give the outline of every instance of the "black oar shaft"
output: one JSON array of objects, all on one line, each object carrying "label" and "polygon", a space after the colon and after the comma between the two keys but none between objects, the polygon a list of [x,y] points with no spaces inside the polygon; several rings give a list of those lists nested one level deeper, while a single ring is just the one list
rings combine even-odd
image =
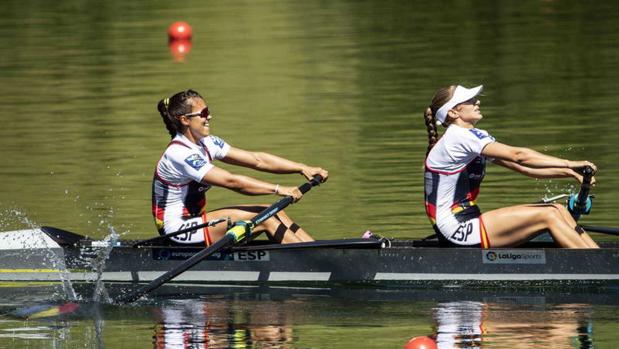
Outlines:
[{"label": "black oar shaft", "polygon": [[150,283],[122,298],[119,302],[122,303],[129,303],[134,301],[146,294],[159,287],[195,265],[205,258],[225,247],[229,244],[234,243],[235,239],[233,235],[226,234],[223,238],[219,240],[207,248],[201,251],[154,280]]},{"label": "black oar shaft", "polygon": [[[174,268],[154,280],[150,283],[139,289],[118,300],[119,303],[128,303],[136,300],[174,278],[194,266],[198,263],[212,254],[225,248],[244,238],[245,234],[254,226],[270,218],[293,202],[293,198],[288,195],[264,210],[251,219],[251,223],[247,224],[239,222],[225,234],[223,238],[219,240],[212,245],[196,254]],[[305,183],[297,188],[304,194],[314,186],[319,184],[323,177],[317,175],[309,182]]]},{"label": "black oar shaft", "polygon": [[583,225],[581,226],[585,231],[590,232],[594,232],[606,234],[611,235],[619,235],[619,228],[608,227],[596,226],[589,226]]}]

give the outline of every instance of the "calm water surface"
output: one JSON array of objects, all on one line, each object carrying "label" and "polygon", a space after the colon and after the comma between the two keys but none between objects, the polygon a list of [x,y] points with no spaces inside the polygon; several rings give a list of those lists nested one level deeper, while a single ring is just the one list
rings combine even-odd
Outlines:
[{"label": "calm water surface", "polygon": [[[287,212],[317,238],[351,237],[369,229],[394,237],[420,237],[428,234],[429,227],[423,211],[422,164],[427,137],[421,115],[436,88],[453,83],[487,86],[481,105],[485,119],[479,125],[507,144],[530,146],[556,156],[594,161],[600,168],[593,213],[584,220],[590,224],[617,226],[614,204],[619,193],[617,86],[619,79],[619,8],[614,1],[528,1],[514,2],[474,1],[185,1],[180,8],[177,3],[148,1],[7,1],[0,15],[0,160],[0,231],[48,224],[102,239],[113,228],[127,238],[144,238],[155,234],[150,213],[150,186],[154,165],[169,139],[155,107],[158,100],[182,89],[193,88],[205,95],[214,113],[212,132],[239,148],[266,151],[330,170],[330,182],[311,192]],[[481,297],[440,302],[436,298],[371,302],[328,295],[303,299],[291,294],[269,304],[285,320],[271,320],[261,313],[260,303],[249,296],[242,300],[197,298],[206,308],[225,308],[226,316],[208,312],[189,315],[216,320],[207,331],[230,341],[236,331],[259,338],[262,334],[280,339],[239,339],[249,348],[280,347],[299,348],[339,347],[396,348],[413,335],[436,333],[442,315],[461,300],[474,303],[454,307],[463,312],[488,314],[490,329],[482,344],[497,347],[528,334],[535,343],[564,334],[563,345],[578,347],[581,335],[604,347],[618,339],[611,329],[618,318],[616,305],[577,300],[503,303]],[[135,342],[135,347],[151,346],[163,325],[157,314],[184,312],[184,301],[160,301],[141,309],[102,308],[103,326],[79,317],[65,322],[1,321],[0,347],[83,347]],[[571,181],[535,181],[490,165],[480,199],[483,210],[535,201],[540,197],[574,190]],[[181,19],[193,24],[194,37],[188,55],[172,56],[165,34],[168,24]],[[224,189],[209,191],[209,208],[241,203],[274,203],[276,197],[244,197]],[[288,185],[300,185],[302,177],[259,174],[255,176]],[[204,320],[190,317],[187,323],[205,332]],[[184,324],[171,324],[177,335],[185,334]],[[252,172],[222,166],[245,175]],[[279,327],[262,331],[260,325]]]}]

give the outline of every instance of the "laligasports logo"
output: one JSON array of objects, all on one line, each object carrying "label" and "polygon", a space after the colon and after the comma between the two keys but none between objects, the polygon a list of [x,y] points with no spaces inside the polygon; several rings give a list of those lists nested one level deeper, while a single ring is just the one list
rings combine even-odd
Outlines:
[{"label": "laligasports logo", "polygon": [[497,254],[495,252],[489,251],[491,252],[487,252],[486,257],[489,261],[495,261],[497,258]]},{"label": "laligasports logo", "polygon": [[482,262],[488,264],[546,264],[545,253],[543,250],[482,250]]}]

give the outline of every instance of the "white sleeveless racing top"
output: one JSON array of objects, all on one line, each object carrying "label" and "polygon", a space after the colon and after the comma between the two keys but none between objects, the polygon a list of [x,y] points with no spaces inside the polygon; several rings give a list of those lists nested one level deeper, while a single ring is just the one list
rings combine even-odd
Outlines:
[{"label": "white sleeveless racing top", "polygon": [[218,137],[211,135],[200,140],[199,145],[192,142],[182,135],[178,134],[170,143],[158,162],[155,170],[152,187],[152,213],[157,227],[161,234],[165,221],[199,216],[206,212],[206,191],[210,189],[210,185],[202,184],[201,180],[208,171],[213,168],[212,162],[224,158],[230,149],[230,145]]},{"label": "white sleeveless racing top", "polygon": [[488,132],[475,128],[468,129],[452,124],[447,129],[444,134],[430,151],[425,162],[425,198],[426,212],[433,225],[438,221],[447,217],[463,213],[480,214],[475,201],[479,193],[479,189],[485,173],[486,158],[480,154],[484,147],[495,140]]}]

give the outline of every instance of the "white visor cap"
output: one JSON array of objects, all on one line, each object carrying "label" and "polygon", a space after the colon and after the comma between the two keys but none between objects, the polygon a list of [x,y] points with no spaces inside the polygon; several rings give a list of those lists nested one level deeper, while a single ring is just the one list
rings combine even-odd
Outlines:
[{"label": "white visor cap", "polygon": [[436,118],[439,122],[444,123],[447,117],[447,112],[455,106],[472,98],[478,95],[483,89],[483,85],[468,89],[462,86],[458,85],[456,88],[452,97],[449,101],[439,108],[436,114]]}]

